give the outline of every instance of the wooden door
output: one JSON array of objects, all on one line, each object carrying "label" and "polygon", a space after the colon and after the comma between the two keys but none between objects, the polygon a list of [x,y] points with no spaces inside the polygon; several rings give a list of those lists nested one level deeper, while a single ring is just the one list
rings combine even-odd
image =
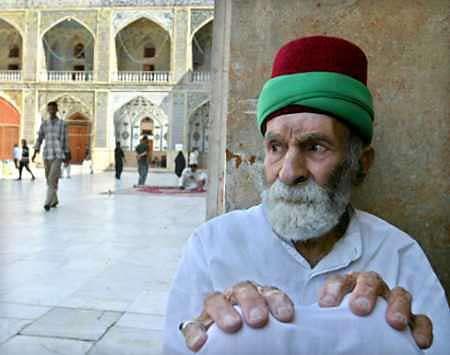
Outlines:
[{"label": "wooden door", "polygon": [[69,145],[71,153],[71,164],[82,164],[85,157],[86,148],[89,147],[89,124],[84,122],[76,123],[70,123],[68,127],[69,141]]},{"label": "wooden door", "polygon": [[0,160],[12,160],[13,158],[12,153],[14,144],[19,144],[19,128],[16,126],[0,126]]}]

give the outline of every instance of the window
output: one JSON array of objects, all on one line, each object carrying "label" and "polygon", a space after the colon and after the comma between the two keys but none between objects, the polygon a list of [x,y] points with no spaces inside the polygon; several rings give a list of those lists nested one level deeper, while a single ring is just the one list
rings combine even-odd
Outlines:
[{"label": "window", "polygon": [[85,46],[81,43],[78,43],[78,44],[74,46],[73,51],[73,56],[78,59],[85,58],[84,47]]},{"label": "window", "polygon": [[144,58],[151,58],[155,57],[155,52],[156,52],[154,47],[145,47],[144,50]]},{"label": "window", "polygon": [[8,70],[19,70],[19,66],[16,64],[9,64],[8,66]]},{"label": "window", "polygon": [[9,58],[19,58],[19,48],[16,44],[15,46],[11,47],[9,51]]},{"label": "window", "polygon": [[83,65],[75,65],[73,68],[74,71],[83,71],[85,70],[85,66]]}]

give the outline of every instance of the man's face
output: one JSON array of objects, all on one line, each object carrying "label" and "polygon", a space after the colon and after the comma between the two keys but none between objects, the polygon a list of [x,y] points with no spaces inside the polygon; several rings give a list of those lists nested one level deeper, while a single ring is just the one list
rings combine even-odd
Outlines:
[{"label": "man's face", "polygon": [[348,128],[343,124],[330,116],[311,113],[297,113],[274,117],[267,124],[264,142],[266,154],[264,164],[267,189],[263,194],[263,201],[273,228],[281,237],[291,240],[305,240],[320,237],[337,225],[349,202],[351,187],[351,175],[349,170],[348,153],[348,140],[350,133]]},{"label": "man's face", "polygon": [[53,105],[48,105],[47,107],[47,111],[51,117],[57,116],[56,115],[57,111],[57,107],[56,107]]}]

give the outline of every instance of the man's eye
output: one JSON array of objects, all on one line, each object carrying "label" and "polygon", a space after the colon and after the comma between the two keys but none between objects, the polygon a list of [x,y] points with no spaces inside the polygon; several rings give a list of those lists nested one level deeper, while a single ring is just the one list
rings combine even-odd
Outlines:
[{"label": "man's eye", "polygon": [[323,146],[319,144],[311,144],[308,148],[309,151],[313,152],[322,153],[326,151],[326,148]]},{"label": "man's eye", "polygon": [[281,150],[281,145],[278,143],[271,142],[269,145],[269,148],[271,152],[277,152]]}]

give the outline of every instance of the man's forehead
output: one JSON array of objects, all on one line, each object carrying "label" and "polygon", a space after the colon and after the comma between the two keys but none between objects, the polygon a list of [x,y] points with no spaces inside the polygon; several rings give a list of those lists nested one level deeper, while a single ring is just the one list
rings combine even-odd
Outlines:
[{"label": "man's forehead", "polygon": [[295,113],[277,116],[267,122],[266,131],[266,137],[275,134],[279,135],[290,134],[299,135],[316,132],[332,136],[348,136],[348,128],[343,123],[331,116],[323,114],[311,113],[305,112],[303,113]]}]

